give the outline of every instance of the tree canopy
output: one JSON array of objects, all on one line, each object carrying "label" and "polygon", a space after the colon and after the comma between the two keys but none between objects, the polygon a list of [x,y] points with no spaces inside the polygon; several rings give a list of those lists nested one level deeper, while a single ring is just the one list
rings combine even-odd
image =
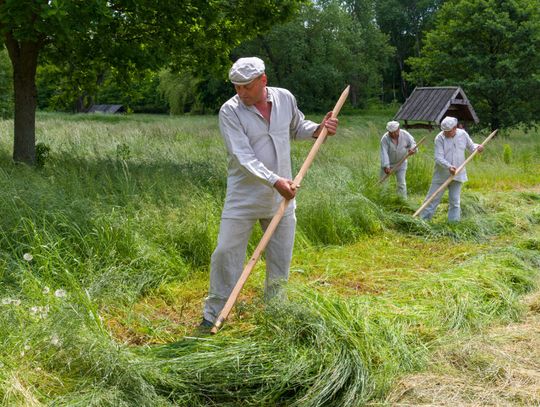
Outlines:
[{"label": "tree canopy", "polygon": [[[0,0],[0,50],[4,45],[8,53],[0,51],[0,115],[15,115],[14,157],[16,161],[33,162],[35,153],[35,114],[38,97],[41,108],[84,112],[92,103],[119,103],[153,112],[214,112],[234,92],[225,77],[231,61],[240,56],[257,55],[265,60],[271,85],[287,87],[296,95],[300,106],[307,112],[321,111],[332,105],[345,84],[351,84],[350,101],[354,107],[363,107],[371,100],[403,100],[411,91],[410,82],[426,85],[459,85],[466,91],[482,121],[496,127],[532,122],[538,115],[540,107],[539,14],[536,0],[261,0],[256,3],[246,0],[77,0]],[[40,93],[36,88],[37,77]]]},{"label": "tree canopy", "polygon": [[408,59],[414,71],[410,77],[418,83],[433,85],[442,85],[449,84],[461,86],[472,101],[481,120],[486,121],[492,128],[507,127],[520,123],[530,123],[537,119],[540,108],[540,13],[537,0],[460,0],[445,4],[438,14],[435,29],[427,34],[426,41],[420,57]]},{"label": "tree canopy", "polygon": [[69,76],[73,89],[86,88],[97,81],[109,67],[114,67],[120,73],[152,67],[167,63],[179,67],[210,71],[225,63],[231,49],[247,38],[289,17],[297,8],[299,0],[260,0],[255,8],[250,0],[190,0],[180,2],[176,0],[54,0],[0,0],[0,37],[8,50],[14,71],[15,105],[15,137],[13,158],[17,161],[33,163],[35,158],[35,113],[37,97],[35,82],[38,58],[52,62]]},{"label": "tree canopy", "polygon": [[232,53],[237,56],[248,55],[257,55],[265,59],[270,84],[285,87],[297,95],[299,105],[306,111],[322,111],[331,107],[347,83],[351,85],[350,99],[353,106],[358,107],[365,105],[371,96],[378,94],[380,87],[381,71],[392,51],[384,37],[373,23],[372,7],[366,7],[358,17],[339,1],[325,1],[315,5],[306,5],[297,18],[285,24],[275,27],[270,32],[242,45]]},{"label": "tree canopy", "polygon": [[412,91],[403,74],[409,69],[404,62],[410,57],[419,56],[425,31],[431,28],[435,15],[445,0],[375,0],[375,10],[376,22],[381,31],[388,36],[389,43],[395,48],[392,62],[386,66],[383,75],[385,92],[391,93],[391,100],[405,100]]}]

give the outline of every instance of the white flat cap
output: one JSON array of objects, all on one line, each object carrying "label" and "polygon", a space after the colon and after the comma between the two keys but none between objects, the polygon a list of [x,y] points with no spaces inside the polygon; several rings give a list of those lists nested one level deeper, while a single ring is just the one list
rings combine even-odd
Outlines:
[{"label": "white flat cap", "polygon": [[441,122],[440,126],[441,130],[445,131],[449,131],[456,127],[458,123],[458,121],[457,119],[453,117],[447,116]]},{"label": "white flat cap", "polygon": [[260,58],[256,57],[247,57],[238,59],[232,66],[229,72],[229,78],[232,83],[238,85],[244,85],[248,84],[261,75],[265,72],[265,64]]},{"label": "white flat cap", "polygon": [[398,130],[400,125],[399,122],[395,121],[389,121],[386,126],[387,131],[392,132]]}]

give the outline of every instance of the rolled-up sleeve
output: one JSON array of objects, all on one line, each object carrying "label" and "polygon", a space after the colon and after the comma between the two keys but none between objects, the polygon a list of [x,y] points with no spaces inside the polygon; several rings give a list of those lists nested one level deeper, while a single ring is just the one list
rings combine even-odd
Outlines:
[{"label": "rolled-up sleeve", "polygon": [[247,136],[243,130],[243,126],[234,111],[222,107],[219,114],[219,122],[220,130],[225,142],[226,147],[231,158],[237,161],[242,171],[258,179],[262,182],[272,187],[279,178],[279,176],[267,168],[256,156]]}]

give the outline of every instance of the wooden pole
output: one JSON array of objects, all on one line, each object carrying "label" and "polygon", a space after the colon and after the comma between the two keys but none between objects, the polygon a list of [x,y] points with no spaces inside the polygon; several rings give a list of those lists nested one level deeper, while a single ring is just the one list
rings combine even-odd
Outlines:
[{"label": "wooden pole", "polygon": [[[290,200],[284,198],[278,210],[272,219],[255,250],[245,267],[223,308],[213,326],[210,332],[215,335],[226,319],[235,303],[240,292],[257,262],[262,254],[285,212]],[[293,182],[293,186],[296,187],[300,184],[308,169],[325,139],[328,133],[327,128],[323,126],[323,128],[310,151]],[[347,86],[338,100],[332,112],[332,118],[336,117],[347,99],[349,92],[350,86]]]},{"label": "wooden pole", "polygon": [[[400,159],[397,164],[392,167],[389,173],[384,175],[378,182],[380,184],[382,183],[393,173],[403,164],[405,160],[413,154],[410,151]],[[414,150],[415,150],[425,141],[426,137],[424,137],[415,145]]]},{"label": "wooden pole", "polygon": [[[427,198],[419,209],[414,213],[413,217],[418,216],[437,195],[446,188],[459,172],[461,172],[468,162],[472,160],[472,159],[477,153],[479,149],[475,149],[467,158],[462,165],[457,168],[455,174],[451,175],[432,195]],[[484,140],[481,146],[484,146],[488,142],[494,137],[498,130],[495,130]]]}]

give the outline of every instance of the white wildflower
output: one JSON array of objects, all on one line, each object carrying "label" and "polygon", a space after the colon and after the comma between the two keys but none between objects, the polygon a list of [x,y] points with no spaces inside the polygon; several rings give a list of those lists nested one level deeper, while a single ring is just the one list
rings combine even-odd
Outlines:
[{"label": "white wildflower", "polygon": [[54,294],[56,297],[61,298],[66,297],[66,291],[62,289],[57,289]]},{"label": "white wildflower", "polygon": [[59,338],[56,334],[53,334],[52,338],[51,336],[51,344],[58,347],[61,346],[61,342]]},{"label": "white wildflower", "polygon": [[50,288],[46,286],[46,288],[45,286],[42,292],[45,296],[46,295],[50,293]]},{"label": "white wildflower", "polygon": [[19,299],[3,298],[1,301],[3,305],[9,305],[11,304],[15,306],[19,306],[21,303],[21,301]]},{"label": "white wildflower", "polygon": [[48,305],[46,306],[34,306],[30,308],[30,310],[31,314],[35,314],[36,315],[40,318],[42,319],[46,318],[49,311],[49,307]]},{"label": "white wildflower", "polygon": [[27,351],[31,349],[32,348],[28,345],[25,345],[24,348],[25,351]]},{"label": "white wildflower", "polygon": [[32,254],[28,253],[26,253],[23,255],[23,259],[27,261],[28,262],[32,261],[33,259],[33,258]]}]

